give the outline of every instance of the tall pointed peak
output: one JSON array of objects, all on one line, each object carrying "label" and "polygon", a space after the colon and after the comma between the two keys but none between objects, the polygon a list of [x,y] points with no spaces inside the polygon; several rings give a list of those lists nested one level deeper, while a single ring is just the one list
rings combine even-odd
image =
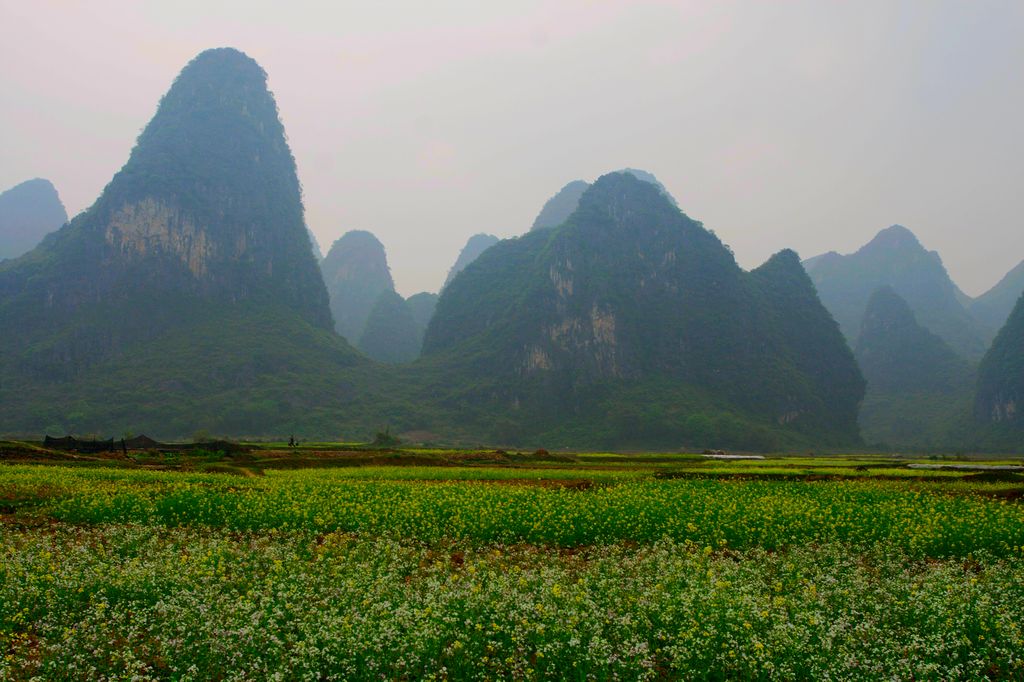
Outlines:
[{"label": "tall pointed peak", "polygon": [[805,269],[812,278],[822,301],[837,320],[851,345],[857,339],[868,299],[881,286],[890,285],[909,305],[920,325],[939,336],[957,352],[969,359],[980,358],[986,345],[984,326],[971,316],[962,302],[963,296],[951,279],[938,253],[927,250],[909,228],[896,224],[880,231],[866,244],[852,254],[816,257],[805,263]]},{"label": "tall pointed peak", "polygon": [[[186,65],[161,101],[152,120],[146,125],[125,165],[111,180],[96,203],[47,243],[54,253],[48,260],[54,269],[57,300],[81,300],[83,290],[95,301],[128,289],[144,296],[143,278],[155,289],[185,293],[223,301],[254,299],[287,306],[318,327],[331,327],[327,296],[307,236],[300,186],[274,98],[266,88],[266,74],[255,61],[237,50],[223,48],[204,52]],[[95,276],[96,263],[104,263],[102,277]]]},{"label": "tall pointed peak", "polygon": [[[265,72],[252,58],[233,48],[218,48],[203,52],[186,65],[162,99],[155,115],[140,136],[128,162],[111,184],[127,183],[137,174],[165,171],[181,171],[186,164],[188,174],[239,188],[254,179],[251,175],[270,168],[295,176],[295,163],[287,144],[275,101],[267,88]],[[278,176],[277,181],[300,201],[298,182]]]},{"label": "tall pointed peak", "polygon": [[[87,410],[109,425],[138,412],[139,386],[151,386],[164,407],[146,409],[182,424],[197,417],[196,405],[217,406],[197,416],[222,413],[226,428],[263,428],[280,413],[289,412],[288,421],[308,411],[313,400],[288,401],[236,420],[266,396],[281,396],[281,376],[320,377],[358,361],[356,353],[328,330],[332,325],[327,293],[311,249],[295,165],[262,68],[237,50],[213,50],[192,59],[170,87],[121,170],[111,180],[96,203],[43,242],[31,255],[0,267],[0,328],[20,331],[0,339],[0,411],[7,415],[15,398],[31,385],[35,398],[55,415],[73,412],[72,403],[90,404]],[[82,398],[104,382],[113,389]],[[23,418],[40,412],[35,408],[22,412]]]}]

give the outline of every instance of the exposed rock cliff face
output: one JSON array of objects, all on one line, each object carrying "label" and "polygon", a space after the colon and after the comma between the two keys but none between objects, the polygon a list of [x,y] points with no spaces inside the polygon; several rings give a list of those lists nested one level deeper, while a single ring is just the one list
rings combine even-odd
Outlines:
[{"label": "exposed rock cliff face", "polygon": [[67,214],[54,186],[46,179],[34,179],[22,183],[0,194],[0,260],[18,257],[31,250],[48,234],[60,228],[67,220]]},{"label": "exposed rock cliff face", "polygon": [[[467,384],[481,386],[481,400],[502,402],[533,429],[542,423],[595,419],[599,399],[617,400],[614,385],[642,393],[627,409],[638,410],[637,424],[654,418],[647,438],[697,438],[703,423],[728,410],[754,422],[799,433],[827,434],[836,441],[857,441],[856,410],[864,384],[835,324],[822,307],[795,257],[782,255],[758,274],[744,273],[716,237],[680,212],[660,189],[623,172],[603,176],[583,196],[575,213],[556,230],[537,230],[491,247],[444,290],[424,342],[424,355],[446,364]],[[605,423],[612,440],[646,429]],[[664,382],[673,387],[664,391],[640,389]],[[698,395],[708,399],[702,409],[689,404]]]},{"label": "exposed rock cliff face", "polygon": [[[149,256],[166,256],[177,260],[189,270],[196,279],[201,279],[207,275],[208,264],[218,257],[213,240],[207,238],[207,231],[198,226],[187,216],[177,209],[147,197],[138,203],[123,206],[109,218],[105,232],[106,243],[123,256],[143,259]],[[237,258],[247,248],[243,238],[234,247],[234,253],[222,255]]]},{"label": "exposed rock cliff face", "polygon": [[336,241],[320,265],[330,296],[330,302],[337,332],[356,344],[363,334],[368,316],[383,292],[394,292],[394,285],[383,246],[371,232],[357,230],[348,232]]}]

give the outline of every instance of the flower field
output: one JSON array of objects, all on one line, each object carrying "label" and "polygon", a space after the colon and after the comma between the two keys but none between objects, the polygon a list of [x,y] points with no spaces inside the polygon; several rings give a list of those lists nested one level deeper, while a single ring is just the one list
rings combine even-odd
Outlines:
[{"label": "flower field", "polygon": [[260,477],[105,468],[7,465],[0,475],[0,680],[55,679],[597,679],[1024,679],[1024,510],[1011,481],[877,480],[869,476],[838,480],[656,479],[644,469],[376,467],[270,471]]}]

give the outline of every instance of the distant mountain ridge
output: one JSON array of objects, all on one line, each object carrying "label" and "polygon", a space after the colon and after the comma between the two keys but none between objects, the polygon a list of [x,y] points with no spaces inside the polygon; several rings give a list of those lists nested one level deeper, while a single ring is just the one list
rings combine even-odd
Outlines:
[{"label": "distant mountain ridge", "polygon": [[[20,257],[0,265],[0,428],[22,434],[144,431],[160,438],[183,438],[200,429],[231,436],[300,435],[358,440],[380,428],[437,435],[437,441],[536,447],[778,450],[859,447],[858,415],[872,442],[948,445],[932,439],[936,422],[957,421],[956,443],[1019,447],[1024,374],[1024,302],[1019,301],[979,367],[973,416],[970,401],[971,367],[925,320],[962,344],[973,339],[978,327],[935,254],[927,252],[905,228],[892,227],[850,257],[832,253],[806,261],[783,249],[755,270],[743,271],[718,237],[684,214],[653,176],[634,169],[606,174],[584,188],[558,223],[486,246],[439,295],[424,292],[405,300],[395,291],[383,246],[370,233],[354,233],[319,265],[305,221],[295,164],[262,68],[236,49],[203,52],[181,71],[124,165],[94,205]],[[350,332],[369,361],[335,332],[336,317],[324,278],[351,300],[366,284],[361,332]],[[823,300],[829,291],[840,312],[858,305],[856,359]],[[910,422],[924,427],[886,436]]]},{"label": "distant mountain ridge", "polygon": [[395,290],[384,247],[371,232],[353,229],[334,242],[320,266],[330,299],[330,304],[336,331],[351,343],[356,345],[364,332],[367,319],[382,293]]},{"label": "distant mountain ridge", "polygon": [[995,332],[999,330],[1007,321],[1017,301],[1024,292],[1024,260],[1005,275],[1000,281],[989,290],[969,303],[969,310],[973,316]]},{"label": "distant mountain ridge", "polygon": [[482,233],[471,236],[461,251],[457,259],[449,271],[442,288],[447,287],[454,277],[468,265],[477,259],[484,251],[500,241],[497,236]]},{"label": "distant mountain ridge", "polygon": [[589,183],[581,180],[574,180],[565,185],[554,195],[546,201],[534,221],[531,230],[545,229],[558,226],[564,222],[577,208],[580,198],[589,187]]},{"label": "distant mountain ridge", "polygon": [[337,331],[371,359],[390,364],[410,363],[418,357],[423,335],[437,301],[437,295],[425,291],[406,300],[396,292],[385,249],[378,239],[369,231],[353,230],[336,240],[320,265],[329,290],[331,307]]},{"label": "distant mountain ridge", "polygon": [[919,322],[928,329],[942,338],[956,351],[968,359],[977,360],[984,353],[989,335],[985,327],[973,318],[961,301],[959,290],[950,278],[937,253],[925,250],[913,233],[903,226],[894,225],[879,232],[874,238],[855,253],[846,255],[830,252],[804,261],[804,266],[814,283],[822,302],[835,318],[849,342],[855,344],[870,296],[880,287],[889,286],[907,302]]},{"label": "distant mountain ridge", "polygon": [[26,181],[0,193],[0,260],[19,257],[37,246],[46,235],[59,229],[67,221],[68,216],[55,188],[49,180],[37,178]]}]

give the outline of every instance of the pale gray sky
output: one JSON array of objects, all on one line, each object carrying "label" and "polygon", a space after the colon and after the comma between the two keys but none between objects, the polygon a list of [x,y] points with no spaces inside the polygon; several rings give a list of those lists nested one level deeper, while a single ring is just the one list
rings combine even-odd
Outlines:
[{"label": "pale gray sky", "polygon": [[979,294],[1024,257],[1024,2],[911,1],[809,2],[283,2],[191,0],[144,2],[0,0],[0,189],[38,175],[53,180],[71,215],[89,206],[121,165],[179,69],[205,47],[232,46],[247,52],[267,70],[304,184],[307,221],[324,248],[349,228],[369,229],[385,244],[399,292],[436,291],[466,238],[479,231],[509,236],[525,233],[544,201],[567,182],[627,166],[651,170],[686,210],[732,246],[742,266],[753,267],[782,247],[796,248],[804,258],[826,250],[851,251],[892,222],[904,224],[942,255],[955,280],[970,294]]}]

